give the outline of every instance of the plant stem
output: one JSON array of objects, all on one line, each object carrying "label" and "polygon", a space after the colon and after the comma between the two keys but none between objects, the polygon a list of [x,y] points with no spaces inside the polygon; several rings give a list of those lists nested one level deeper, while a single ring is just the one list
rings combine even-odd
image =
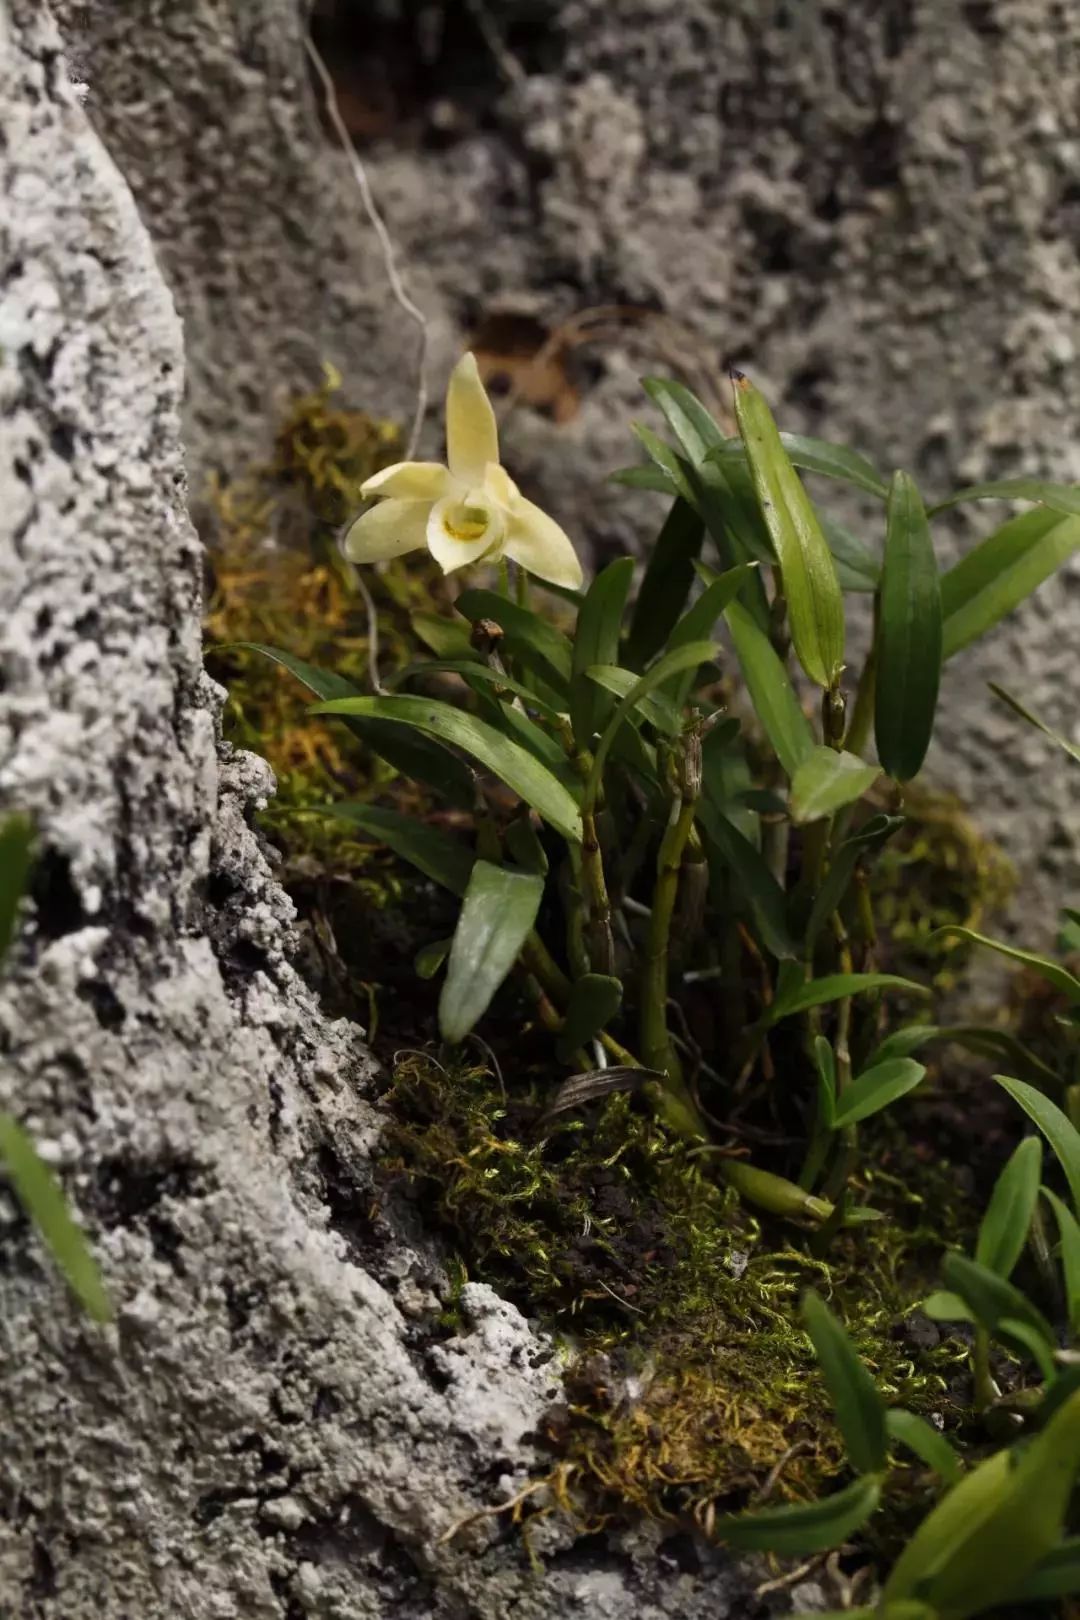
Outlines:
[{"label": "plant stem", "polygon": [[988,1331],[983,1326],[976,1326],[972,1351],[972,1365],[974,1388],[974,1403],[976,1410],[983,1412],[991,1406],[999,1393],[991,1374],[989,1357],[990,1349],[990,1339]]},{"label": "plant stem", "polygon": [[605,878],[602,853],[597,832],[594,810],[590,807],[582,810],[583,836],[581,851],[581,873],[588,910],[588,943],[592,971],[610,975],[614,969],[614,944],[611,922],[611,909]]}]

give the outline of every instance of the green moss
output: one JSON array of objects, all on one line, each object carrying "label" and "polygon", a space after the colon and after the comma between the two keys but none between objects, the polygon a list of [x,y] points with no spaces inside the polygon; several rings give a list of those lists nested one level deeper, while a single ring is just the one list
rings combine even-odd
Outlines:
[{"label": "green moss", "polygon": [[[555,1457],[552,1478],[579,1515],[592,1524],[633,1513],[709,1526],[716,1512],[749,1502],[767,1481],[776,1499],[810,1497],[844,1469],[843,1452],[828,1399],[798,1318],[798,1294],[812,1282],[831,1297],[885,1394],[915,1409],[960,1418],[948,1391],[961,1350],[954,1341],[918,1349],[904,1325],[912,1301],[933,1284],[943,1242],[967,1236],[972,1220],[949,1165],[920,1166],[915,1195],[905,1175],[903,1138],[885,1133],[866,1160],[892,1166],[866,1172],[867,1193],[885,1219],[839,1240],[826,1262],[815,1259],[797,1226],[759,1223],[710,1177],[691,1147],[673,1139],[627,1096],[614,1096],[588,1120],[567,1120],[540,1136],[541,1098],[504,1096],[483,1069],[450,1068],[411,1054],[397,1068],[389,1097],[389,1177],[407,1177],[471,1274],[494,1283],[563,1335],[571,1356],[566,1405],[551,1414],[545,1429]],[[876,1533],[897,1536],[886,1515]]]}]

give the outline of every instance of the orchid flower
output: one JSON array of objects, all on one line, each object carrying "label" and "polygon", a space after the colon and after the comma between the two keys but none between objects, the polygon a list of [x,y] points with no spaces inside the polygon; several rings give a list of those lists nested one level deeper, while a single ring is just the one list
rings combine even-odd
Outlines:
[{"label": "orchid flower", "polygon": [[496,419],[472,353],[465,353],[450,377],[446,401],[447,464],[415,461],[394,464],[365,481],[360,494],[378,501],[354,522],[345,539],[345,554],[355,563],[370,563],[396,557],[426,546],[446,574],[471,564],[509,558],[540,579],[574,589],[582,583],[582,569],[569,538],[556,522],[523,496],[499,462]]}]

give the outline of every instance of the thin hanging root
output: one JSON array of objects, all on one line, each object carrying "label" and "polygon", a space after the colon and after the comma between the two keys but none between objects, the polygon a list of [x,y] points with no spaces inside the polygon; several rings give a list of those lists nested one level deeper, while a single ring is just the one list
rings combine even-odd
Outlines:
[{"label": "thin hanging root", "polygon": [[455,1521],[438,1539],[437,1545],[445,1545],[457,1537],[462,1531],[486,1518],[497,1517],[509,1512],[515,1525],[521,1522],[520,1508],[527,1500],[543,1491],[550,1491],[553,1499],[550,1506],[543,1508],[541,1512],[550,1512],[556,1507],[568,1509],[570,1504],[567,1488],[570,1471],[562,1465],[553,1474],[542,1479],[532,1481],[514,1496],[503,1502],[476,1510]]},{"label": "thin hanging root", "polygon": [[368,220],[377,237],[394,300],[418,328],[417,389],[413,423],[404,460],[414,460],[427,405],[428,324],[425,315],[408,294],[398,269],[394,245],[374,199],[368,175],[342,117],[332,77],[310,34],[305,34],[305,47],[321,82],[327,114],[349,163]]},{"label": "thin hanging root", "polygon": [[826,1554],[817,1554],[793,1570],[760,1585],[754,1589],[754,1597],[758,1599],[768,1594],[786,1589],[823,1566],[826,1558]]}]

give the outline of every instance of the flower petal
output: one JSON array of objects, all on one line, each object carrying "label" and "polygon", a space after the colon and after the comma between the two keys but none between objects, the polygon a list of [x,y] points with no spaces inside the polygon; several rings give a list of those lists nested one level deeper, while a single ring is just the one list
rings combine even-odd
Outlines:
[{"label": "flower petal", "polygon": [[516,501],[521,497],[516,485],[502,466],[497,463],[488,463],[485,468],[482,487],[484,495],[507,513],[511,512]]},{"label": "flower petal", "polygon": [[366,480],[361,488],[361,495],[366,499],[376,496],[434,502],[447,493],[450,477],[448,469],[440,463],[428,462],[401,462],[383,469]]},{"label": "flower petal", "polygon": [[425,546],[427,523],[432,504],[430,500],[388,499],[380,502],[359,517],[349,530],[344,543],[345,555],[355,563],[371,563],[399,556]]},{"label": "flower petal", "polygon": [[519,496],[513,507],[504,548],[505,554],[538,578],[560,586],[576,589],[580,587],[583,577],[581,566],[569,537],[556,522],[533,503]]},{"label": "flower petal", "polygon": [[[461,515],[463,504],[455,493],[438,503],[431,509],[427,527],[426,540],[429,550],[445,573],[473,564],[492,554],[499,555],[505,530],[505,521],[501,512],[492,506],[477,506],[476,510],[484,510],[487,520],[484,530],[474,538],[460,538],[453,530],[454,519]],[[478,491],[476,497],[479,502],[480,496]]]},{"label": "flower petal", "polygon": [[454,368],[449,381],[446,404],[446,425],[449,468],[454,477],[472,485],[482,482],[487,463],[499,463],[497,427],[494,412],[480,377],[474,356],[467,352]]}]

